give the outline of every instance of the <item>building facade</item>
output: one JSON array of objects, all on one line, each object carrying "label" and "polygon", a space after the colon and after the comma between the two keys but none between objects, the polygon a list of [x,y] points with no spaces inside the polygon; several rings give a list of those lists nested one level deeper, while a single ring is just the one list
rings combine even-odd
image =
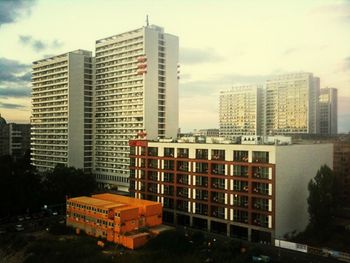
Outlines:
[{"label": "building facade", "polygon": [[295,73],[291,74],[280,75],[266,81],[266,132],[268,135],[289,134],[301,133],[310,134],[315,134],[319,132],[319,122],[318,107],[319,91],[320,87],[319,78],[314,77],[312,73]]},{"label": "building facade", "polygon": [[33,62],[32,83],[31,151],[31,162],[39,171],[43,171],[54,168],[58,164],[91,170],[92,164],[92,108],[93,86],[93,60],[91,52],[83,50],[77,50],[64,54]]},{"label": "building facade", "polygon": [[82,196],[68,199],[66,203],[67,207],[67,218],[66,220],[67,226],[75,227],[78,233],[82,230],[87,234],[98,238],[102,238],[115,243],[120,244],[130,249],[138,248],[146,243],[150,236],[149,232],[138,230],[141,229],[150,230],[150,228],[158,226],[162,223],[162,207],[160,203],[136,199],[119,195],[107,194],[98,194],[91,197]]},{"label": "building facade", "polygon": [[329,135],[336,135],[337,133],[337,89],[333,88],[324,88],[320,90],[319,102],[320,120],[320,134]]},{"label": "building facade", "polygon": [[96,175],[97,181],[106,186],[117,186],[120,191],[128,191],[129,185],[129,149],[128,140],[136,137],[139,132],[147,132],[147,138],[153,139],[160,138],[176,138],[178,129],[178,37],[164,32],[163,28],[151,25],[96,41],[96,88],[95,95],[94,164],[93,171]]},{"label": "building facade", "polygon": [[249,240],[271,242],[272,239],[293,231],[303,231],[309,221],[307,209],[308,185],[309,180],[315,176],[318,169],[325,164],[332,168],[333,160],[333,144],[287,145],[251,145],[227,144],[155,142],[144,140],[130,140],[130,176],[131,182],[130,191],[134,197],[161,202],[163,206],[163,222],[186,225]]},{"label": "building facade", "polygon": [[220,94],[219,115],[220,135],[228,139],[233,139],[238,136],[243,135],[262,135],[263,131],[264,109],[265,104],[263,100],[264,96],[262,86],[256,85],[250,85],[248,86],[237,86],[227,91],[221,91]]},{"label": "building facade", "polygon": [[5,155],[11,155],[14,159],[18,159],[24,156],[26,152],[30,149],[30,124],[26,124],[6,123],[6,120],[0,116],[0,156]]}]

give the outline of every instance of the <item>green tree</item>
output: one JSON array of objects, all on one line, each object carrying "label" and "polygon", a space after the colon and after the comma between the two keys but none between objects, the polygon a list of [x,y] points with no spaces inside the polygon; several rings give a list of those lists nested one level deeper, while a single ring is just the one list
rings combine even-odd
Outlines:
[{"label": "green tree", "polygon": [[329,229],[331,221],[335,206],[335,177],[332,170],[326,165],[323,165],[318,171],[315,177],[310,181],[308,185],[309,194],[308,201],[308,210],[310,218],[310,222],[309,226],[312,230],[317,231],[322,231],[326,229]]},{"label": "green tree", "polygon": [[67,167],[60,164],[55,167],[53,171],[49,172],[45,175],[45,180],[44,184],[46,191],[46,203],[51,204],[64,203],[66,196],[71,197],[86,195],[90,195],[91,193],[95,191],[97,186],[95,178],[92,174],[88,173],[84,173],[83,169],[77,169],[73,167]]}]

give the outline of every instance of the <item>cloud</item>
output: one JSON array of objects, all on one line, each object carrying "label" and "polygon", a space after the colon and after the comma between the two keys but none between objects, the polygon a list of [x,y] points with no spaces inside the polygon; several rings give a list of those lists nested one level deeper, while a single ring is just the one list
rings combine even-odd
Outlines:
[{"label": "cloud", "polygon": [[35,4],[36,0],[1,0],[0,3],[0,27],[4,24],[11,23],[15,22],[17,18],[21,16],[25,12],[28,16],[30,13],[31,7]]},{"label": "cloud", "polygon": [[15,60],[12,60],[4,58],[0,58],[0,84],[2,84],[6,82],[25,82],[31,79],[29,77],[31,65],[25,64],[23,64]]},{"label": "cloud", "polygon": [[224,57],[222,57],[215,52],[216,51],[211,48],[205,49],[185,48],[180,48],[180,62],[184,64],[197,64],[215,62],[222,61]]},{"label": "cloud", "polygon": [[8,103],[4,103],[0,102],[0,108],[7,109],[20,109],[25,108],[24,106],[20,104]]},{"label": "cloud", "polygon": [[38,52],[49,49],[55,49],[59,48],[63,46],[63,43],[59,41],[56,39],[48,43],[41,40],[35,39],[32,36],[28,35],[19,35],[19,43],[23,45],[24,46],[30,46],[33,50]]},{"label": "cloud", "polygon": [[29,97],[30,95],[30,89],[29,87],[17,88],[1,88],[0,86],[0,97]]},{"label": "cloud", "polygon": [[198,96],[198,94],[202,94],[211,95],[219,94],[220,91],[230,89],[232,86],[237,85],[262,84],[269,78],[273,75],[245,75],[233,73],[231,74],[221,75],[217,75],[215,77],[205,80],[191,81],[187,81],[183,83],[180,82],[179,88],[180,90],[180,96],[185,97],[194,96]]}]

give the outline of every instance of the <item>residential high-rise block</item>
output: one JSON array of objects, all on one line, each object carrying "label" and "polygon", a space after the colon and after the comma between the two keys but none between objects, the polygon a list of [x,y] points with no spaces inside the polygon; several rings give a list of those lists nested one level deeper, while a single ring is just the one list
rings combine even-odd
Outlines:
[{"label": "residential high-rise block", "polygon": [[320,132],[321,134],[330,135],[336,135],[337,133],[337,89],[333,88],[324,88],[320,90],[319,102],[320,118]]},{"label": "residential high-rise block", "polygon": [[151,25],[96,41],[96,82],[94,116],[95,120],[94,139],[94,164],[93,171],[96,175],[97,181],[106,186],[116,185],[120,191],[128,191],[129,185],[129,151],[128,140],[136,137],[139,132],[146,133],[149,139],[176,137],[178,129],[178,37],[165,33],[161,27]]},{"label": "residential high-rise block", "polygon": [[220,96],[219,118],[220,122],[220,135],[229,139],[233,139],[240,135],[261,135],[263,126],[264,115],[263,90],[261,86],[257,85],[250,85],[248,86],[237,86],[227,91],[221,91]]},{"label": "residential high-rise block", "polygon": [[91,52],[83,50],[77,50],[60,55],[33,62],[32,85],[31,150],[31,157],[32,163],[39,171],[43,171],[54,168],[58,164],[91,170],[92,164],[92,103],[93,81],[93,61]]},{"label": "residential high-rise block", "polygon": [[319,78],[314,77],[312,73],[296,73],[292,74],[280,75],[266,81],[266,134],[283,134],[304,133],[313,134],[318,133],[319,118],[318,113],[319,82]]}]

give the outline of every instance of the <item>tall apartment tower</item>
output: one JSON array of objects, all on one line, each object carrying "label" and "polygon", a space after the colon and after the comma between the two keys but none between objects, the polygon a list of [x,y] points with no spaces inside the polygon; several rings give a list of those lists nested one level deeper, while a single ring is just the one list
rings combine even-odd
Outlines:
[{"label": "tall apartment tower", "polygon": [[314,77],[312,73],[295,73],[276,76],[266,82],[266,134],[283,134],[304,133],[313,134],[318,133],[318,124],[319,120],[318,111],[319,83],[319,78]]},{"label": "tall apartment tower", "polygon": [[96,65],[95,118],[95,130],[94,165],[93,170],[99,183],[106,186],[117,186],[120,191],[128,191],[129,185],[129,151],[128,140],[136,137],[139,132],[147,133],[147,139],[168,138],[176,138],[178,129],[178,78],[177,74],[179,41],[177,36],[165,33],[163,28],[152,25],[141,28],[96,41]]},{"label": "tall apartment tower", "polygon": [[220,123],[220,135],[229,139],[233,139],[240,135],[262,135],[263,122],[264,116],[264,105],[263,100],[264,96],[262,86],[256,85],[249,85],[247,86],[237,86],[227,91],[221,91],[220,96],[219,121]]},{"label": "tall apartment tower", "polygon": [[337,133],[337,89],[333,88],[325,88],[320,90],[319,102],[320,120],[320,132],[321,134],[330,135],[336,135]]},{"label": "tall apartment tower", "polygon": [[93,81],[93,60],[91,51],[77,50],[68,53],[33,62],[32,83],[31,151],[31,159],[32,163],[39,171],[43,171],[54,168],[58,164],[91,170],[92,164],[92,103]]}]

